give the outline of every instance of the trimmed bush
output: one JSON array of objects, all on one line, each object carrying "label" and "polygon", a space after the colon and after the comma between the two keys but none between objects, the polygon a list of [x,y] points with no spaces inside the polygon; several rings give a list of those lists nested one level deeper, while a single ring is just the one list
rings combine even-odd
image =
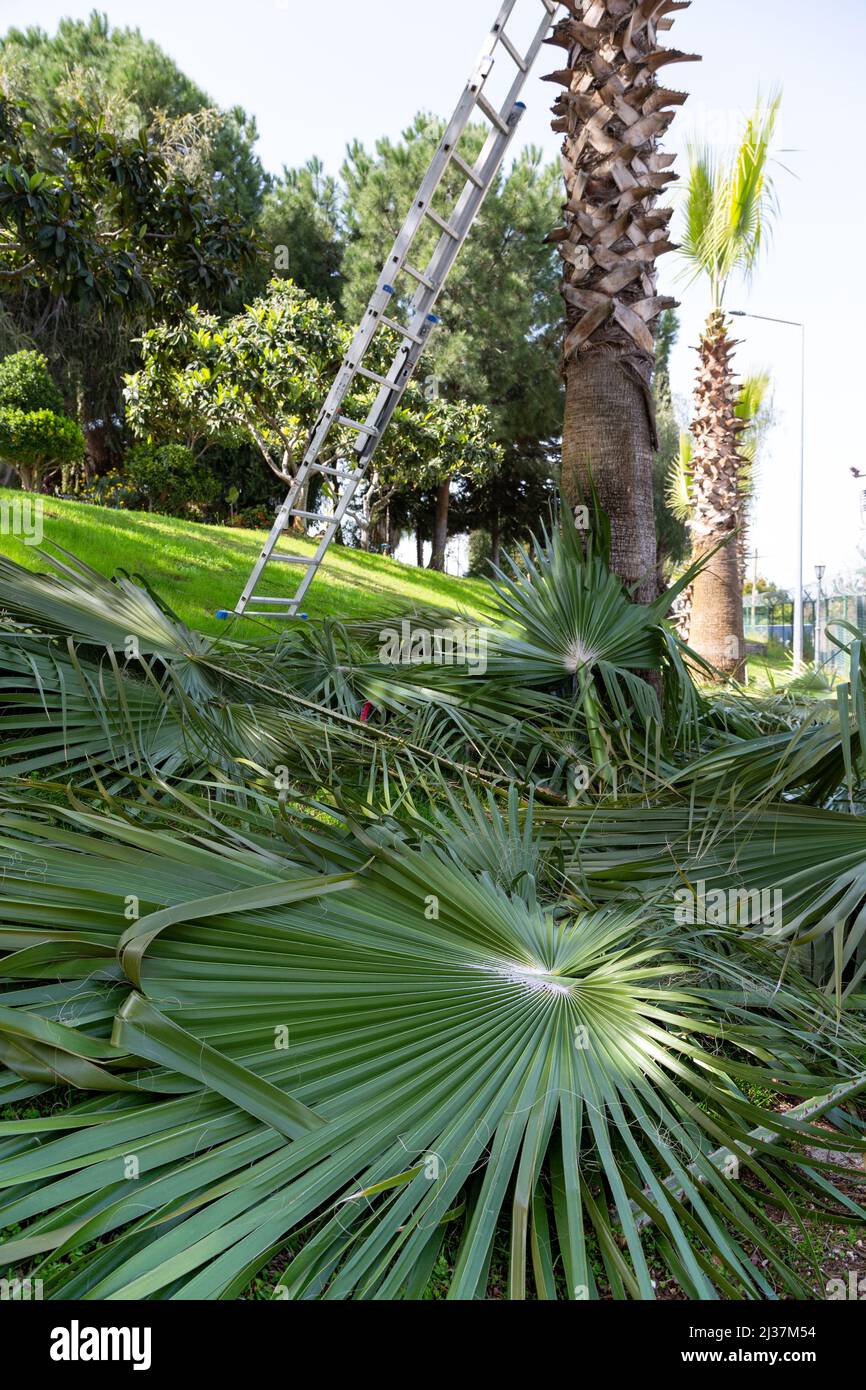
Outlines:
[{"label": "trimmed bush", "polygon": [[221,490],[220,480],[212,475],[187,447],[177,444],[142,444],[133,447],[127,454],[124,462],[126,476],[131,487],[151,510],[174,516],[205,515],[218,502]]},{"label": "trimmed bush", "polygon": [[50,375],[46,357],[33,351],[22,351],[0,361],[0,458],[12,466],[25,490],[42,491],[47,478],[52,471],[82,459],[85,453],[84,437],[78,423],[63,413],[63,399]]}]

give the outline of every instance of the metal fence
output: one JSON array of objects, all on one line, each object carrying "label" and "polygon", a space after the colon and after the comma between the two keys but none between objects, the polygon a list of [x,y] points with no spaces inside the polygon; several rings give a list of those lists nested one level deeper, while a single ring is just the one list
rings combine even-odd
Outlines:
[{"label": "metal fence", "polygon": [[[819,608],[816,594],[807,592],[804,596],[804,657],[811,662],[817,661],[826,674],[847,678],[849,671],[849,659],[846,653],[840,651],[828,634],[828,630],[846,642],[850,640],[850,633],[833,625],[845,620],[866,633],[866,594],[822,594]],[[759,594],[755,605],[747,598],[744,603],[745,633],[748,642],[777,645],[789,651],[793,649],[793,602],[789,596]]]}]

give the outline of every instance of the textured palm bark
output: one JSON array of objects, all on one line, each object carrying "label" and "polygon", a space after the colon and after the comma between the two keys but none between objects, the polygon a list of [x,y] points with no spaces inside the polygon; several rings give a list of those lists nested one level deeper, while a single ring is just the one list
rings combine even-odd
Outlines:
[{"label": "textured palm bark", "polygon": [[657,596],[656,545],[652,475],[654,441],[643,389],[621,361],[598,352],[572,359],[566,366],[566,394],[563,433],[562,493],[571,506],[587,496],[588,473],[590,468],[601,502],[611,521],[611,565],[640,602],[650,602]]},{"label": "textured palm bark", "polygon": [[550,41],[568,51],[568,65],[548,78],[565,88],[554,107],[554,129],[564,132],[563,167],[566,189],[563,225],[552,233],[564,265],[566,414],[563,441],[563,495],[572,506],[582,499],[590,469],[611,520],[614,568],[642,601],[657,594],[652,459],[657,443],[651,389],[657,317],[677,301],[657,294],[656,259],[672,247],[667,231],[672,209],[656,207],[658,196],[677,176],[669,169],[675,156],[660,153],[658,144],[687,95],[658,85],[656,74],[665,64],[689,60],[690,55],[659,47],[658,30],[671,28],[670,14],[688,6],[675,0],[564,0],[570,14],[556,26]]},{"label": "textured palm bark", "polygon": [[696,558],[724,541],[723,546],[694,583],[689,645],[724,673],[740,680],[745,676],[745,643],[738,532],[742,517],[741,475],[744,463],[737,444],[744,423],[736,416],[737,387],[731,361],[736,344],[729,338],[724,314],[716,310],[710,317],[698,349],[699,365],[695,390],[695,404],[691,527]]},{"label": "textured palm bark", "polygon": [[690,644],[691,621],[694,585],[690,583],[674,602],[669,615],[670,622],[683,642]]}]

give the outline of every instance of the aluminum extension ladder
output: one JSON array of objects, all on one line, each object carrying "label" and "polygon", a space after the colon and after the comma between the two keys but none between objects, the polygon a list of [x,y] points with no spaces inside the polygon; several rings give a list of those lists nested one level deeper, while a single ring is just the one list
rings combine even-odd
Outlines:
[{"label": "aluminum extension ladder", "polygon": [[[558,0],[539,0],[546,12],[527,53],[522,53],[504,30],[518,0],[504,0],[489,36],[387,260],[364,315],[311,434],[299,469],[236,607],[216,613],[219,618],[242,616],[277,619],[307,616],[298,612],[429,340],[432,329],[440,321],[432,311],[493,182],[526,107],[518,98],[559,7]],[[292,519],[326,522],[312,558],[278,553],[276,546]],[[265,597],[256,591],[269,561],[303,567],[305,572],[293,597]],[[500,45],[516,69],[516,77],[500,110],[485,97],[484,88]],[[325,516],[297,506],[314,474],[330,477],[339,491],[333,513]],[[432,208],[432,198],[449,166],[456,167],[467,181],[449,220],[442,217]],[[319,461],[329,432],[335,424],[357,435],[354,467],[344,460],[333,466]],[[341,407],[357,375],[376,383],[380,389],[365,421],[353,420]],[[374,338],[385,328],[403,339],[385,376],[362,365]],[[474,167],[457,152],[457,145],[469,122],[480,112],[492,128]],[[417,285],[405,326],[387,314],[397,278],[405,272]],[[443,233],[426,267],[420,270],[408,259],[417,236],[429,220]]]}]

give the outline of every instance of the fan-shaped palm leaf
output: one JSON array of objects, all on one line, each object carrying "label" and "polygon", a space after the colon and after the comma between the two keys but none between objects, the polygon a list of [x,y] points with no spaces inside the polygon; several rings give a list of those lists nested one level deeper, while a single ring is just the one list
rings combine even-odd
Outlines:
[{"label": "fan-shaped palm leaf", "polygon": [[[498,1221],[508,1216],[510,1296],[523,1297],[530,1280],[544,1298],[654,1297],[653,1273],[641,1233],[655,1229],[660,1260],[694,1298],[805,1293],[774,1213],[808,1199],[830,1214],[841,1201],[855,1221],[864,1213],[837,1193],[805,1146],[823,1133],[806,1115],[778,1116],[771,1127],[743,1088],[756,1081],[796,1098],[830,1091],[820,1054],[808,1041],[815,1018],[784,991],[772,999],[758,958],[747,967],[695,942],[696,971],[683,940],[650,914],[580,913],[562,919],[456,866],[444,851],[379,848],[360,874],[312,879],[251,854],[231,858],[80,812],[77,829],[45,836],[39,818],[7,816],[6,839],[45,861],[40,880],[15,871],[2,911],[7,930],[18,931],[51,896],[65,904],[58,925],[76,960],[86,943],[115,944],[132,987],[116,1016],[112,1047],[66,1041],[66,1053],[104,1064],[137,1090],[54,1117],[0,1124],[0,1220],[28,1226],[0,1248],[0,1261],[30,1261],[45,1254],[46,1293],[61,1298],[229,1298],[294,1235],[303,1236],[280,1283],[291,1298],[415,1297],[448,1231],[456,1233],[451,1298],[483,1296]],[[67,968],[24,947],[4,962],[12,984]],[[866,1083],[839,1050],[834,1062],[851,1080],[822,1105],[829,1110]],[[137,891],[146,914],[131,926],[123,921],[122,902]],[[40,1033],[39,1016],[24,1008],[14,1036]],[[119,981],[113,949],[104,963],[112,988]],[[43,1027],[44,1042],[62,1048],[63,1033]],[[763,1270],[748,1258],[756,1247],[768,1262]],[[862,1142],[840,1136],[839,1147],[860,1150]]]}]

